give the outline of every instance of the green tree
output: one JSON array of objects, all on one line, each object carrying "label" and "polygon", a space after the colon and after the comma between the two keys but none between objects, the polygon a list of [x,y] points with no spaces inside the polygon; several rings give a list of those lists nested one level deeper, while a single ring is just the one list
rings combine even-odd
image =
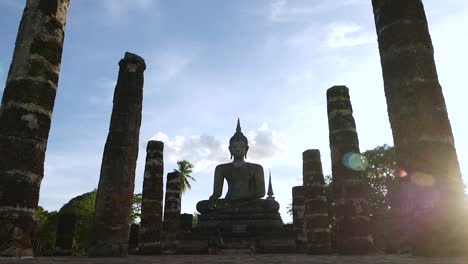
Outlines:
[{"label": "green tree", "polygon": [[335,198],[333,190],[333,186],[332,175],[329,174],[324,176],[325,186],[325,195],[327,200],[328,208],[328,213],[330,221],[330,226],[329,224],[331,235],[331,242],[332,248],[336,248],[336,224],[335,203]]},{"label": "green tree", "polygon": [[196,211],[193,213],[192,224],[192,226],[196,226],[198,222],[198,218],[200,214]]},{"label": "green tree", "polygon": [[385,250],[389,238],[386,232],[390,223],[390,201],[391,195],[396,190],[392,190],[395,180],[396,162],[394,146],[384,145],[366,151],[362,154],[368,159],[368,166],[364,172],[364,178],[367,185],[367,195],[370,211],[372,230],[374,240],[376,249],[381,251]]},{"label": "green tree", "polygon": [[[367,196],[369,204],[372,224],[372,231],[376,245],[378,249],[384,249],[385,245],[386,235],[385,231],[388,227],[389,221],[390,197],[389,193],[393,185],[396,166],[395,157],[395,152],[393,147],[387,145],[383,145],[370,150],[365,151],[363,154],[368,161],[368,165],[363,174],[364,181],[367,186]],[[335,205],[335,199],[333,189],[333,181],[331,175],[325,175],[325,192],[329,208],[329,212],[332,241],[332,246],[336,246],[336,228]]]},{"label": "green tree", "polygon": [[56,231],[58,220],[58,211],[50,211],[44,210],[42,206],[38,206],[37,210],[37,214],[35,232],[33,242],[33,247],[34,255],[39,256],[52,255],[55,247]]},{"label": "green tree", "polygon": [[136,194],[134,194],[133,199],[132,209],[130,217],[130,221],[132,224],[137,223],[137,219],[139,222],[141,215],[141,210],[142,198],[142,194],[140,193]]},{"label": "green tree", "polygon": [[287,213],[289,216],[293,217],[293,211],[292,202],[291,202],[286,205]]},{"label": "green tree", "polygon": [[387,211],[390,207],[390,195],[388,195],[389,191],[392,187],[394,182],[394,176],[396,169],[396,160],[394,147],[384,144],[386,145],[380,146],[373,149],[365,151],[363,154],[368,160],[368,166],[364,172],[366,182],[369,186],[368,191],[368,197],[371,213],[376,214]]},{"label": "green tree", "polygon": [[[363,174],[364,181],[367,186],[367,196],[370,208],[370,212],[372,224],[372,231],[377,249],[384,249],[387,236],[385,232],[388,228],[389,220],[390,198],[389,193],[395,192],[392,188],[395,180],[394,176],[396,168],[395,151],[392,146],[384,145],[366,151],[362,154],[367,158],[368,165]],[[332,242],[332,247],[336,246],[336,228],[335,205],[335,199],[333,189],[333,181],[331,175],[325,175],[325,193],[329,208],[329,213]],[[289,215],[292,215],[292,206],[291,203],[287,205]]]},{"label": "green tree", "polygon": [[[34,243],[34,255],[50,255],[54,252],[57,225],[58,223],[58,215],[64,213],[76,215],[76,220],[75,231],[72,250],[74,255],[86,255],[91,237],[94,216],[96,195],[96,190],[82,194],[73,198],[62,207],[59,212],[55,211],[49,212],[38,206],[36,228]],[[141,216],[141,194],[135,194],[133,198],[132,212],[130,218],[132,224]]]},{"label": "green tree", "polygon": [[73,246],[72,250],[74,255],[83,255],[87,253],[87,251],[91,237],[93,222],[95,207],[96,194],[96,190],[82,194],[73,198],[60,209],[60,213],[75,214],[76,216],[75,232],[73,242]]},{"label": "green tree", "polygon": [[179,173],[180,175],[180,187],[181,193],[185,193],[185,191],[191,189],[191,185],[189,181],[189,180],[193,181],[197,181],[191,175],[193,167],[194,168],[193,164],[186,160],[182,160],[177,162],[179,168],[174,170],[174,171]]}]

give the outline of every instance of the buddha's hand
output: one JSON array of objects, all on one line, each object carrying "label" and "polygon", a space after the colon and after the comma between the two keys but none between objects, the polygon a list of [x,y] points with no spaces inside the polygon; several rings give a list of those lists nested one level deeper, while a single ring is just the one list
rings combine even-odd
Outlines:
[{"label": "buddha's hand", "polygon": [[217,207],[216,206],[217,199],[212,196],[209,199],[208,208],[209,210],[213,210]]}]

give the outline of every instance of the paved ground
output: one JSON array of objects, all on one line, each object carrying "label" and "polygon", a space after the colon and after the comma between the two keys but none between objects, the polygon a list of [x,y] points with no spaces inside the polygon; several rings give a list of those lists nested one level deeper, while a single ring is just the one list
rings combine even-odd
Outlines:
[{"label": "paved ground", "polygon": [[106,263],[108,264],[113,263],[143,263],[148,264],[153,263],[157,264],[162,263],[174,264],[185,263],[208,264],[222,264],[243,263],[241,264],[256,263],[272,264],[281,263],[299,263],[322,264],[355,264],[359,263],[366,264],[387,264],[391,263],[402,264],[455,264],[468,263],[468,257],[462,258],[428,258],[399,255],[379,255],[357,256],[339,256],[335,255],[323,256],[293,255],[283,255],[285,254],[269,255],[266,254],[253,256],[243,255],[228,256],[218,255],[186,255],[164,256],[131,256],[124,258],[98,258],[76,257],[45,257],[26,259],[14,259],[0,258],[0,264],[9,263],[33,264],[38,263],[42,264],[49,263],[57,264],[66,263],[81,263],[85,264]]}]

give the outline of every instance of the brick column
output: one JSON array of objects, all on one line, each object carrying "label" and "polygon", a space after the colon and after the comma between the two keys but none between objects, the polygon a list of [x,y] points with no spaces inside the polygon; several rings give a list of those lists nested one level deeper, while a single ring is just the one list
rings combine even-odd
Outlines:
[{"label": "brick column", "polygon": [[348,88],[345,86],[335,86],[327,90],[327,106],[332,167],[333,186],[336,204],[335,205],[337,231],[336,238],[338,252],[344,254],[362,254],[370,252],[373,248],[373,240],[371,235],[370,226],[369,207],[365,194],[367,193],[363,181],[362,169],[363,169],[357,133],[350,100]]},{"label": "brick column", "polygon": [[149,141],[147,147],[147,152],[144,176],[142,198],[141,218],[140,245],[140,254],[159,254],[161,250],[160,240],[161,242],[162,220],[163,181],[163,172],[164,168],[163,159],[163,155],[164,143],[160,141]]},{"label": "brick column", "polygon": [[39,196],[40,185],[43,177],[45,154],[58,83],[69,0],[27,0],[19,28],[14,52],[3,95],[0,111],[0,256],[32,256],[32,242],[33,230]]},{"label": "brick column", "polygon": [[146,67],[143,59],[137,55],[126,52],[124,57],[119,63],[120,68],[113,101],[114,103],[108,137],[105,145],[97,194],[93,230],[89,251],[89,256],[126,256],[128,252],[128,237],[129,219],[132,203],[136,163],[138,153],[139,133],[140,129],[143,91],[143,73]]},{"label": "brick column", "polygon": [[130,231],[128,243],[128,249],[130,254],[137,254],[139,253],[138,244],[139,246],[140,232],[140,225],[136,224],[131,224],[130,229]]},{"label": "brick column", "polygon": [[179,173],[175,172],[167,173],[167,177],[166,190],[164,211],[163,234],[163,242],[162,253],[167,254],[175,254],[177,246],[177,240],[176,235],[178,230],[181,208],[181,194],[180,190]]},{"label": "brick column", "polygon": [[[459,235],[461,206],[463,202],[463,185],[451,128],[441,87],[439,83],[434,58],[434,53],[423,5],[421,0],[372,0],[379,47],[387,106],[396,152],[397,165],[400,170],[400,186],[411,194],[399,193],[392,202],[393,214],[408,220],[402,222],[411,222],[413,226],[411,238],[415,254],[452,254],[454,250],[461,250],[457,235]],[[400,197],[411,196],[411,201]]]},{"label": "brick column", "polygon": [[305,208],[304,203],[304,191],[303,186],[296,186],[292,188],[292,203],[293,225],[293,229],[296,235],[296,250],[299,252],[305,252],[306,240],[304,225],[304,212]]},{"label": "brick column", "polygon": [[305,210],[304,211],[304,218],[305,232],[307,244],[306,248],[308,253],[313,254],[327,254],[331,252],[331,244],[330,221],[328,213],[328,205],[325,190],[325,184],[319,150],[306,150],[303,154],[303,175],[304,197]]}]

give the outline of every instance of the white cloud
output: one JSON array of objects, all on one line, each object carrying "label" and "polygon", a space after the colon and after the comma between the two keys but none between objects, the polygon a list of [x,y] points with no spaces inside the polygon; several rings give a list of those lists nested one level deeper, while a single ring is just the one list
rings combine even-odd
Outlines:
[{"label": "white cloud", "polygon": [[278,0],[274,0],[269,3],[267,10],[267,17],[270,22],[288,22],[294,20],[305,18],[309,17],[314,14],[318,14],[349,6],[349,5],[362,4],[362,1],[356,0],[325,1],[318,3],[311,3],[311,1],[300,1]]},{"label": "white cloud", "polygon": [[306,68],[299,72],[295,72],[288,74],[285,78],[288,83],[296,86],[301,85],[305,85],[303,84],[309,85],[313,83],[318,81],[318,78],[317,73],[314,69],[310,68]]},{"label": "white cloud", "polygon": [[157,90],[160,86],[182,79],[180,77],[189,67],[196,57],[198,53],[196,49],[192,47],[188,48],[181,48],[178,50],[164,50],[149,56],[146,62],[148,66],[145,72],[145,94],[150,95]]},{"label": "white cloud", "polygon": [[287,0],[275,0],[277,1],[272,1],[270,4],[270,9],[269,18],[271,21],[275,21],[282,20],[280,19],[284,16],[285,10],[287,6]]},{"label": "white cloud", "polygon": [[209,172],[213,170],[216,165],[222,162],[227,162],[229,155],[227,148],[227,145],[224,145],[218,140],[212,136],[206,135],[194,135],[186,137],[182,136],[176,136],[170,137],[162,132],[158,132],[149,140],[159,140],[164,142],[164,158],[169,162],[174,163],[180,160],[188,160],[194,164],[194,172]]},{"label": "white cloud", "polygon": [[286,39],[286,45],[293,49],[295,49],[299,47],[307,48],[310,44],[311,45],[317,44],[320,39],[319,33],[317,32],[320,32],[316,25],[313,25],[301,31],[292,34],[288,37]]},{"label": "white cloud", "polygon": [[[212,173],[216,165],[229,161],[230,154],[228,148],[228,139],[225,144],[220,140],[212,136],[204,134],[200,135],[184,136],[175,136],[171,137],[162,132],[158,132],[149,140],[159,140],[164,142],[164,155],[166,162],[174,163],[179,160],[187,159],[194,164],[194,172],[207,172]],[[247,156],[249,161],[256,162],[275,157],[279,155],[281,151],[285,149],[283,136],[277,132],[270,129],[265,122],[261,127],[255,130],[244,133],[247,137],[249,141],[249,150]]]},{"label": "white cloud", "polygon": [[95,93],[87,98],[88,103],[95,105],[107,105],[112,104],[112,100],[116,84],[116,82],[118,81],[105,78],[103,78],[96,81],[96,89]]},{"label": "white cloud", "polygon": [[115,27],[120,27],[124,25],[134,24],[135,22],[131,20],[141,21],[138,23],[144,23],[140,20],[148,18],[157,18],[159,14],[158,0],[103,0],[98,2],[103,10],[100,13],[104,15],[104,19],[110,26]]},{"label": "white cloud", "polygon": [[107,14],[115,18],[123,16],[128,14],[128,12],[137,9],[143,10],[148,8],[154,1],[152,0],[117,0],[119,1],[113,0],[104,0],[103,2],[105,10],[106,10]]},{"label": "white cloud", "polygon": [[329,32],[330,32],[327,38],[327,45],[333,48],[348,47],[360,45],[365,44],[373,43],[377,40],[374,32],[365,32],[362,27],[358,25],[353,23],[348,24],[334,24],[330,25]]},{"label": "white cloud", "polygon": [[171,80],[183,71],[190,63],[192,59],[192,56],[185,54],[180,54],[173,52],[166,52],[161,54],[154,59],[155,66],[154,67],[154,72],[157,72],[155,79],[163,83],[167,82]]},{"label": "white cloud", "polygon": [[333,22],[327,26],[325,30],[314,23],[301,31],[292,34],[285,39],[285,44],[292,49],[302,48],[303,49],[309,50],[311,46],[319,47],[332,48],[351,47],[365,44],[374,43],[376,42],[376,36],[374,32],[369,32],[359,25],[353,22],[343,23],[339,23]]},{"label": "white cloud", "polygon": [[261,127],[254,131],[248,132],[249,144],[249,152],[248,156],[254,160],[259,160],[271,158],[276,156],[281,153],[285,150],[284,139],[279,133],[270,129],[267,123],[263,123]]}]

